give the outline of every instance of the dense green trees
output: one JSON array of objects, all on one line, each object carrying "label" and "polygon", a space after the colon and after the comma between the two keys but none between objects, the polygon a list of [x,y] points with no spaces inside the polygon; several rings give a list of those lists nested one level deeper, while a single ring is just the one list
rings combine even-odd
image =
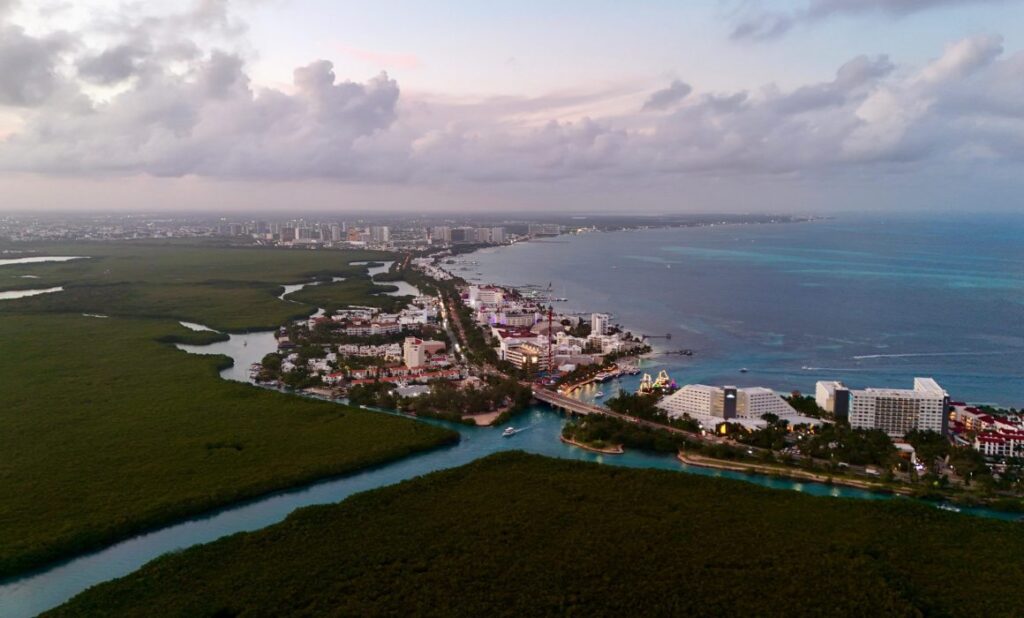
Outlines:
[{"label": "dense green trees", "polygon": [[897,450],[889,438],[882,430],[868,430],[852,429],[842,424],[825,424],[819,428],[815,434],[804,438],[800,443],[801,452],[810,457],[855,465],[869,465],[890,466],[898,460]]},{"label": "dense green trees", "polygon": [[814,397],[801,394],[795,391],[784,398],[790,405],[802,415],[813,418],[830,418],[831,414],[818,406]]},{"label": "dense green trees", "polygon": [[625,447],[655,452],[674,453],[687,443],[683,437],[663,430],[656,430],[623,421],[613,417],[596,415],[591,415],[567,423],[563,429],[563,436],[578,442],[599,447],[614,445],[621,445]]},{"label": "dense green trees", "polygon": [[[132,575],[91,589],[54,612],[54,616],[110,615],[125,616],[341,615],[348,616],[776,616],[1007,616],[1019,614],[1024,595],[1019,585],[1024,539],[1016,523],[976,519],[905,500],[862,501],[812,497],[725,480],[649,470],[633,470],[505,453],[466,466],[355,496],[339,504],[301,509],[279,525],[252,533],[239,534],[158,559]],[[977,585],[963,579],[981,573],[989,584]]]},{"label": "dense green trees", "polygon": [[430,393],[404,401],[403,407],[418,414],[429,413],[451,413],[459,416],[490,412],[505,408],[512,412],[521,410],[528,406],[532,397],[530,389],[521,385],[514,379],[490,377],[481,385],[461,388],[450,382],[436,382],[432,385]]},{"label": "dense green trees", "polygon": [[700,432],[700,424],[688,417],[680,418],[669,418],[663,410],[657,407],[660,397],[656,394],[634,394],[623,391],[613,398],[608,400],[606,404],[609,408],[618,413],[670,426],[694,433]]},{"label": "dense green trees", "polygon": [[288,395],[220,379],[217,372],[226,358],[189,355],[157,340],[209,341],[211,333],[193,333],[172,322],[160,320],[98,319],[74,315],[7,315],[0,319],[0,518],[0,575],[7,575],[76,552],[93,549],[133,533],[242,499],[381,462],[457,438],[452,432],[403,419]]}]

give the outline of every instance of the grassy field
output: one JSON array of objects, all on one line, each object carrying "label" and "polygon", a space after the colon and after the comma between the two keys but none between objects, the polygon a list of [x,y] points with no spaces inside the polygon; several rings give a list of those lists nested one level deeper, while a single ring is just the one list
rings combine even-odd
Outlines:
[{"label": "grassy field", "polygon": [[51,613],[55,616],[105,615],[149,616],[156,607],[165,616],[306,615],[585,616],[857,615],[1005,616],[1018,614],[1024,602],[1019,583],[1024,567],[1016,558],[1024,548],[1019,524],[969,518],[904,501],[871,502],[816,498],[746,484],[659,471],[622,469],[505,452],[460,468],[358,495],[338,504],[301,509],[282,523],[254,533],[240,534],[158,559],[132,575],[91,589]]},{"label": "grassy field", "polygon": [[220,330],[249,330],[273,328],[290,319],[311,314],[317,306],[279,300],[281,285],[339,276],[350,278],[347,298],[376,302],[379,293],[393,289],[389,286],[374,287],[366,275],[366,267],[349,262],[388,258],[388,254],[370,251],[321,251],[247,248],[224,248],[152,243],[98,243],[73,245],[30,245],[34,255],[89,256],[85,260],[0,267],[0,290],[65,286],[65,292],[0,302],[0,313],[97,313],[114,316],[170,318],[198,322]]},{"label": "grassy field", "polygon": [[166,321],[49,315],[0,317],[0,490],[0,573],[9,574],[67,554],[95,548],[139,530],[201,512],[226,503],[392,459],[454,439],[457,434],[415,422],[223,381],[216,372],[224,357],[196,357],[157,340],[171,335],[192,339],[210,334],[195,334]]}]

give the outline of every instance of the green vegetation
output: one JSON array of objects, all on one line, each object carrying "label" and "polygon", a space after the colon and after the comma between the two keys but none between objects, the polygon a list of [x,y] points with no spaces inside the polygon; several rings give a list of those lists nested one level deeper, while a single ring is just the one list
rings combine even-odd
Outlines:
[{"label": "green vegetation", "polygon": [[532,391],[512,379],[490,377],[479,387],[458,388],[455,384],[445,381],[436,381],[431,384],[431,392],[416,397],[402,398],[397,395],[393,383],[376,382],[351,386],[348,391],[348,400],[354,405],[365,405],[393,409],[399,409],[421,416],[461,423],[473,424],[472,420],[463,419],[464,415],[480,414],[505,409],[509,415],[522,410],[528,406],[532,398]]},{"label": "green vegetation", "polygon": [[449,382],[435,382],[431,388],[431,392],[402,402],[402,408],[421,415],[452,415],[456,420],[465,415],[493,412],[506,407],[511,413],[526,409],[532,398],[531,388],[520,385],[515,379],[490,377],[479,387],[460,388]]},{"label": "green vegetation", "polygon": [[288,296],[289,300],[323,308],[330,312],[353,305],[372,306],[387,312],[395,312],[406,306],[412,298],[405,296],[390,296],[385,293],[397,291],[398,287],[391,285],[377,285],[368,276],[352,277],[340,282],[325,283],[317,286],[308,286]]},{"label": "green vegetation", "polygon": [[936,461],[948,459],[950,467],[959,475],[963,477],[968,486],[973,482],[978,482],[987,487],[994,487],[995,482],[982,454],[970,447],[958,447],[951,444],[948,438],[937,432],[931,431],[915,431],[906,434],[906,441],[913,446],[918,459],[928,470],[935,470],[937,466]]},{"label": "green vegetation", "polygon": [[[138,531],[242,499],[391,459],[456,438],[454,433],[400,419],[224,382],[215,371],[225,359],[190,357],[166,344],[171,340],[208,341],[222,335],[190,333],[169,320],[189,320],[222,330],[272,329],[293,318],[309,315],[316,305],[278,299],[284,284],[346,276],[345,301],[361,304],[400,302],[378,294],[391,288],[374,287],[363,266],[349,262],[388,258],[387,253],[359,251],[306,251],[206,246],[201,244],[148,242],[18,246],[41,255],[89,256],[72,262],[8,266],[0,270],[0,284],[5,289],[64,285],[63,293],[0,302],[0,375],[5,376],[0,394],[0,549],[0,574],[11,574],[69,554],[92,549]],[[107,315],[109,319],[81,317],[82,312]]]},{"label": "green vegetation", "polygon": [[[1024,539],[1015,523],[969,518],[908,501],[862,501],[820,498],[762,488],[745,483],[653,470],[631,470],[506,452],[454,469],[352,497],[342,503],[301,509],[279,524],[257,532],[240,534],[160,558],[130,576],[92,588],[50,615],[186,616],[287,615],[527,616],[546,615],[628,616],[645,615],[855,615],[1010,616],[1024,608],[1020,562],[1009,558],[1024,553]],[[981,573],[998,586],[971,585],[958,581],[964,573]]]},{"label": "green vegetation", "polygon": [[847,426],[838,424],[826,424],[819,428],[815,434],[800,441],[800,452],[807,456],[830,461],[836,464],[843,463],[854,465],[875,465],[887,467],[899,461],[897,450],[887,435],[882,430],[868,430],[852,429]]},{"label": "green vegetation", "polygon": [[656,406],[661,397],[657,394],[633,394],[624,391],[606,402],[607,407],[618,413],[669,426],[693,433],[700,432],[700,424],[688,417],[680,418],[671,418],[661,409]]},{"label": "green vegetation", "polygon": [[581,443],[600,448],[617,445],[621,445],[627,448],[664,453],[677,453],[687,442],[684,437],[664,430],[658,430],[628,422],[612,417],[600,415],[592,415],[567,423],[563,428],[562,435],[566,438]]},{"label": "green vegetation", "polygon": [[984,404],[977,406],[981,412],[998,417],[1002,417],[1020,414],[1024,411],[1013,407],[1005,408]]},{"label": "green vegetation", "polygon": [[790,436],[788,421],[770,413],[761,417],[768,423],[764,428],[751,431],[747,430],[741,426],[736,425],[736,430],[729,432],[736,441],[746,445],[764,449],[779,451],[787,447],[788,441],[795,441],[795,437]]},{"label": "green vegetation", "polygon": [[783,398],[798,412],[804,416],[815,418],[830,418],[832,415],[818,406],[813,396],[803,395],[798,391],[793,391],[790,395]]},{"label": "green vegetation", "polygon": [[[219,330],[243,331],[274,328],[286,321],[312,314],[319,305],[280,301],[281,285],[342,276],[352,278],[347,297],[373,303],[377,291],[366,275],[366,266],[348,263],[387,255],[379,252],[359,251],[308,251],[273,249],[217,248],[150,243],[105,243],[101,244],[25,246],[43,255],[77,255],[91,258],[60,263],[44,263],[3,267],[0,272],[2,290],[64,286],[63,292],[0,302],[0,313],[95,313],[113,316],[165,318],[198,322]],[[17,278],[25,274],[35,275],[38,279]],[[365,293],[362,297],[354,291],[356,287]]]},{"label": "green vegetation", "polygon": [[137,532],[242,499],[389,460],[455,439],[457,434],[406,420],[223,381],[217,373],[225,358],[191,356],[157,340],[208,341],[214,333],[193,333],[167,321],[51,316],[4,316],[0,321],[0,454],[0,574],[11,574],[69,554],[89,550]]}]

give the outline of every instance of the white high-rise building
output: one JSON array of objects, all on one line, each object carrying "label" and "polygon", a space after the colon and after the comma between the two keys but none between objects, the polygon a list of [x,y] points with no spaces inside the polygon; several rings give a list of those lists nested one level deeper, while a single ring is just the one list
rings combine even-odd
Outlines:
[{"label": "white high-rise building", "polygon": [[451,228],[447,226],[436,226],[431,229],[431,242],[435,244],[450,244],[452,240]]},{"label": "white high-rise building", "polygon": [[817,381],[815,391],[815,403],[822,409],[833,414],[836,419],[847,419],[849,415],[850,403],[850,391],[842,382],[836,381]]},{"label": "white high-rise building", "polygon": [[914,389],[900,389],[870,388],[859,390],[850,390],[850,408],[849,419],[851,427],[861,429],[880,429],[893,438],[901,438],[913,430],[944,432],[947,426],[948,394],[932,378],[914,378]]},{"label": "white high-rise building", "polygon": [[606,314],[597,313],[593,313],[591,319],[591,335],[606,335],[608,331],[610,316]]},{"label": "white high-rise building", "polygon": [[386,243],[390,241],[390,231],[388,226],[371,226],[370,231],[370,239],[375,242]]},{"label": "white high-rise building", "polygon": [[660,401],[657,406],[665,411],[670,418],[677,418],[687,415],[706,425],[714,425],[724,421],[735,422],[754,427],[763,426],[767,423],[761,417],[766,414],[773,414],[794,424],[807,423],[812,424],[821,423],[816,419],[803,417],[780,396],[771,389],[760,387],[711,386],[699,384],[687,385]]},{"label": "white high-rise building", "polygon": [[427,356],[424,341],[414,337],[409,337],[404,340],[403,349],[403,360],[406,367],[413,368],[422,367],[427,364]]}]

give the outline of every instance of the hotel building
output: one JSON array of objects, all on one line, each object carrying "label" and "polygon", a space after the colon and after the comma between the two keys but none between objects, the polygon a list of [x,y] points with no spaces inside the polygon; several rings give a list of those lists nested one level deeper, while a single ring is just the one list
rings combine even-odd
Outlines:
[{"label": "hotel building", "polygon": [[851,427],[858,429],[880,429],[893,438],[902,438],[911,430],[946,432],[948,420],[947,411],[949,404],[948,394],[932,378],[914,378],[914,389],[898,389],[870,388],[859,390],[850,390],[850,406],[849,419]]},{"label": "hotel building", "polygon": [[762,387],[745,387],[725,386],[721,387],[696,384],[685,386],[659,402],[658,407],[662,409],[672,418],[677,418],[687,415],[705,424],[721,422],[735,422],[751,428],[763,427],[767,424],[761,417],[766,414],[773,414],[794,424],[804,423],[817,424],[820,420],[800,416],[783,398],[770,389]]}]

